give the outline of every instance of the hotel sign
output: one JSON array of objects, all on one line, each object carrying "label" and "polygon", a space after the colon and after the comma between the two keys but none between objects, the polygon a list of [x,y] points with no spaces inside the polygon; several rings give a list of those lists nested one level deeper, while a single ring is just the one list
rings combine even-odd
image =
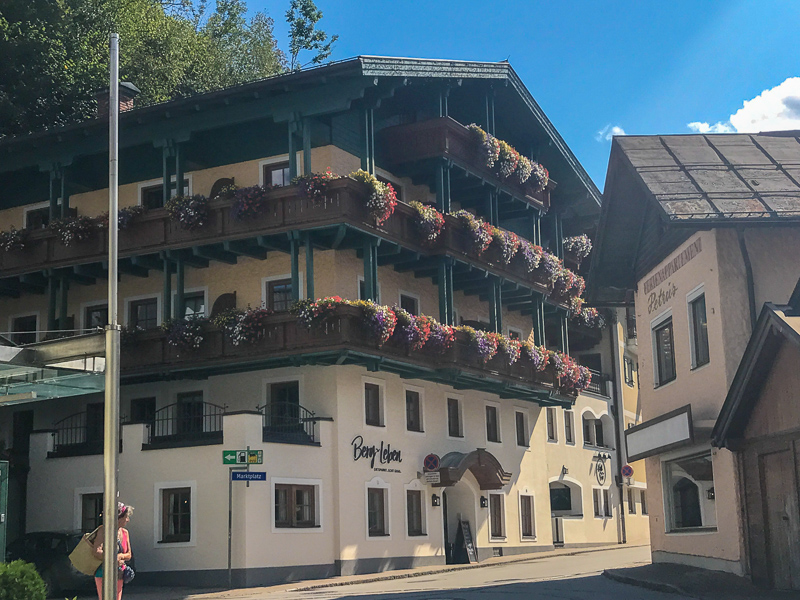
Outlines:
[{"label": "hotel sign", "polygon": [[674,283],[670,283],[664,287],[658,288],[669,281],[670,277],[702,252],[702,239],[698,238],[674,258],[645,281],[643,285],[644,292],[648,297],[648,315],[658,309],[673,298],[676,294],[678,288]]},{"label": "hotel sign", "polygon": [[366,445],[362,436],[358,435],[350,442],[353,449],[353,457],[354,461],[364,460],[369,462],[370,467],[375,471],[391,472],[400,473],[400,469],[378,466],[375,465],[377,459],[378,465],[388,465],[402,462],[402,455],[400,450],[393,449],[390,444],[381,441],[379,445]]}]

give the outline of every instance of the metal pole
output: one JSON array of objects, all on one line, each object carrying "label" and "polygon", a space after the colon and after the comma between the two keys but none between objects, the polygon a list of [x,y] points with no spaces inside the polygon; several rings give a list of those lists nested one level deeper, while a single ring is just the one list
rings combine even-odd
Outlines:
[{"label": "metal pole", "polygon": [[110,36],[109,145],[109,230],[108,323],[105,333],[105,396],[104,459],[104,502],[103,519],[104,525],[103,600],[115,600],[118,574],[117,555],[117,483],[119,440],[119,388],[120,366],[120,328],[118,322],[118,243],[118,156],[119,82],[119,35],[113,32]]}]

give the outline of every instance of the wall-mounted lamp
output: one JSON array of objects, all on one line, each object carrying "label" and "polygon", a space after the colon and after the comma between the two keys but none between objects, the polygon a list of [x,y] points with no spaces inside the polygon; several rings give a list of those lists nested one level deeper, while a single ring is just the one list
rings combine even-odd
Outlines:
[{"label": "wall-mounted lamp", "polygon": [[712,487],[707,490],[707,498],[710,500],[715,500],[715,491],[714,487]]},{"label": "wall-mounted lamp", "polygon": [[437,507],[440,506],[440,498],[437,494],[432,494],[431,498],[433,507]]},{"label": "wall-mounted lamp", "polygon": [[480,499],[480,507],[483,508],[487,508],[488,506],[488,500],[485,496],[481,496]]},{"label": "wall-mounted lamp", "polygon": [[561,474],[562,476],[567,475],[569,472],[568,468],[564,465],[563,467],[562,465]]}]

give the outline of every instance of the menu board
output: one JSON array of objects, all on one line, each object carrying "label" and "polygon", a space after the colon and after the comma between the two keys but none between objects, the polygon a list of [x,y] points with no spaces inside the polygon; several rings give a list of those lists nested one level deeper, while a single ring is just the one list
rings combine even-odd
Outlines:
[{"label": "menu board", "polygon": [[477,555],[472,536],[469,522],[461,519],[460,524],[469,561],[472,564],[477,563],[478,561]]}]

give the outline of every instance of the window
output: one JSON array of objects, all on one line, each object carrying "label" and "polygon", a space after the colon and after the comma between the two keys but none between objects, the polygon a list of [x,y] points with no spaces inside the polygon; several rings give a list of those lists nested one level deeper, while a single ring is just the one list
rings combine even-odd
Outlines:
[{"label": "window", "polygon": [[108,323],[108,309],[107,304],[100,304],[86,307],[84,315],[84,329],[103,329]]},{"label": "window", "polygon": [[640,494],[641,512],[642,515],[648,515],[646,500],[646,491],[644,490],[640,490]]},{"label": "window", "polygon": [[275,528],[310,527],[316,527],[316,507],[315,486],[308,485],[275,484]]},{"label": "window", "polygon": [[406,412],[407,430],[409,431],[422,432],[422,415],[420,395],[419,392],[411,390],[405,390],[406,402]]},{"label": "window", "polygon": [[529,438],[526,414],[521,411],[515,411],[516,440],[518,446],[527,447],[529,446]]},{"label": "window", "polygon": [[103,493],[92,493],[81,495],[81,531],[85,533],[93,531],[102,524],[103,500]]},{"label": "window", "polygon": [[523,538],[530,538],[535,537],[535,533],[533,503],[533,497],[528,495],[520,495],[520,509],[521,531]]},{"label": "window", "polygon": [[598,518],[606,518],[612,516],[608,490],[596,488],[593,491],[594,516]]},{"label": "window", "polygon": [[419,314],[419,300],[415,297],[400,293],[400,307],[415,316]]},{"label": "window", "polygon": [[48,227],[50,220],[50,209],[49,205],[41,208],[29,210],[25,212],[25,227],[29,229],[42,229]]},{"label": "window", "polygon": [[204,412],[203,391],[190,392],[178,394],[176,411],[177,417],[176,429],[178,434],[199,434],[203,432],[204,420]]},{"label": "window", "polygon": [[129,324],[131,328],[137,328],[145,330],[155,329],[158,325],[157,306],[157,298],[148,298],[146,299],[131,301],[129,309]]},{"label": "window", "polygon": [[13,342],[20,345],[35,343],[37,340],[38,318],[35,314],[33,315],[22,316],[13,318],[11,327],[13,334],[11,337]]},{"label": "window", "polygon": [[572,505],[571,488],[565,485],[559,484],[550,484],[550,497],[551,511],[572,511]]},{"label": "window", "polygon": [[675,531],[697,529],[701,528],[716,529],[715,501],[712,456],[709,452],[704,454],[664,462],[663,486],[667,512],[667,531]]},{"label": "window", "polygon": [[566,443],[570,444],[574,444],[574,415],[572,411],[564,411],[565,427],[565,439]]},{"label": "window", "polygon": [[367,488],[368,535],[371,537],[376,536],[388,536],[388,529],[386,521],[386,490],[383,488]]},{"label": "window", "polygon": [[267,407],[265,423],[265,431],[290,435],[301,432],[303,424],[300,420],[299,404],[300,400],[299,380],[270,383],[268,390]]},{"label": "window", "polygon": [[636,514],[636,507],[635,492],[633,488],[628,488],[627,492],[628,500],[628,508],[629,514]]},{"label": "window", "polygon": [[422,491],[418,490],[406,490],[407,519],[408,523],[408,536],[420,536],[425,535],[423,513],[423,502]]},{"label": "window", "polygon": [[291,184],[289,161],[285,162],[263,165],[263,177],[264,185],[271,185],[277,187],[287,186]]},{"label": "window", "polygon": [[623,360],[624,380],[626,385],[633,387],[634,385],[634,372],[636,369],[633,360],[625,356]]},{"label": "window", "polygon": [[557,441],[556,428],[556,413],[554,407],[547,407],[546,410],[547,436],[547,440],[553,442]]},{"label": "window", "polygon": [[486,413],[486,433],[488,441],[498,443],[501,441],[500,436],[498,410],[497,406],[488,405],[485,407]]},{"label": "window", "polygon": [[162,503],[162,517],[161,542],[167,543],[176,542],[189,542],[191,537],[191,488],[183,488],[163,489],[161,493]]},{"label": "window", "polygon": [[463,437],[463,433],[461,415],[460,400],[453,398],[447,398],[447,405],[448,435],[451,437]]},{"label": "window", "polygon": [[704,365],[709,362],[709,349],[707,325],[705,296],[702,294],[689,301],[689,320],[690,324],[692,368],[696,368]]},{"label": "window", "polygon": [[489,493],[490,525],[490,538],[505,538],[504,521],[504,509],[503,511],[504,496],[501,494]]},{"label": "window", "polygon": [[137,398],[131,400],[131,423],[153,423],[155,419],[156,405],[156,397],[147,397],[145,398]]},{"label": "window", "polygon": [[583,417],[584,443],[586,445],[600,447],[606,447],[604,440],[604,433],[602,421],[591,417],[585,414]]},{"label": "window", "polygon": [[[367,300],[366,286],[364,278],[362,276],[358,276],[359,294],[359,300]],[[372,299],[376,302],[380,303],[381,291],[381,287],[379,282],[377,288],[377,298]]]},{"label": "window", "polygon": [[293,292],[291,279],[282,279],[267,282],[267,297],[268,307],[275,311],[285,311],[289,309],[292,303]]},{"label": "window", "polygon": [[[140,204],[148,209],[154,209],[163,207],[163,179],[161,182],[140,188]],[[190,191],[188,179],[183,179],[183,186],[182,195],[189,195]],[[174,186],[175,176],[173,175],[170,182],[170,197]]]},{"label": "window", "polygon": [[202,291],[198,291],[184,294],[185,317],[201,316],[205,316],[206,309],[205,306],[205,293]]},{"label": "window", "polygon": [[627,339],[632,341],[636,340],[637,335],[636,328],[636,317],[634,309],[629,306],[625,308],[626,314],[625,318],[626,326],[626,335]]},{"label": "window", "polygon": [[371,383],[364,383],[364,390],[365,412],[365,424],[375,426],[383,426],[383,419],[381,401],[381,389],[379,385]]},{"label": "window", "polygon": [[661,386],[675,379],[676,375],[674,355],[674,342],[672,318],[668,317],[665,321],[663,321],[653,330],[654,358],[654,362],[656,369],[656,386]]}]

